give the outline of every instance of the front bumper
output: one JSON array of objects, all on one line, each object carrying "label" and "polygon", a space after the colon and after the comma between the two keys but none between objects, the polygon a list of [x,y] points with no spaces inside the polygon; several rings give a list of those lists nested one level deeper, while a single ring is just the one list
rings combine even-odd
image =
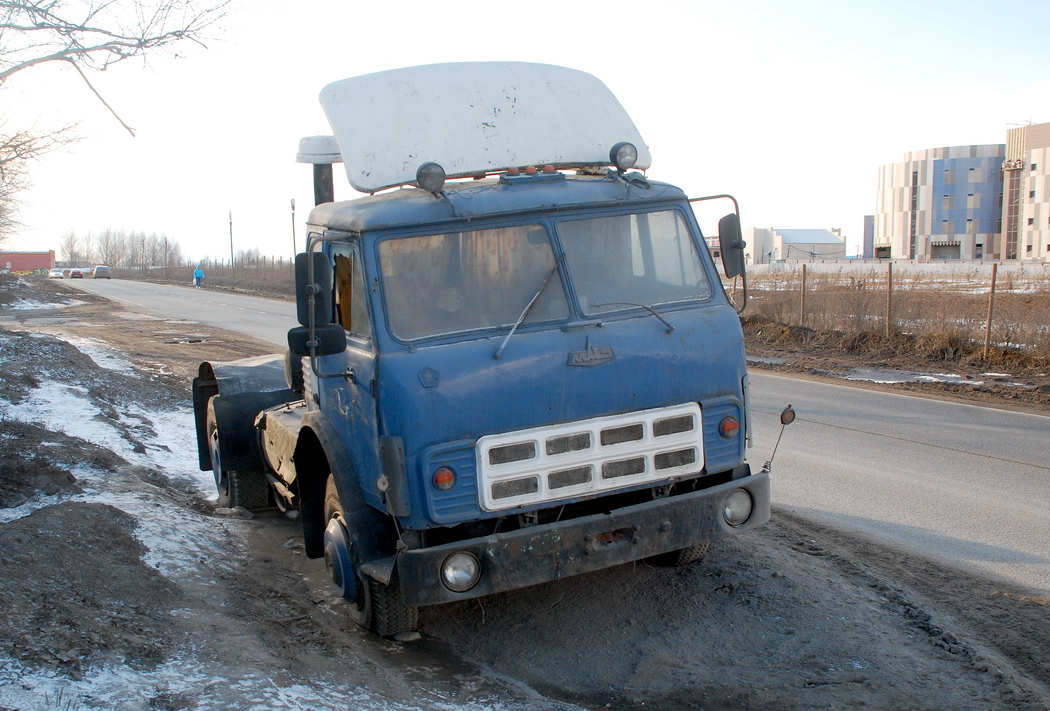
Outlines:
[{"label": "front bumper", "polygon": [[[618,565],[739,533],[765,523],[770,516],[769,474],[758,473],[703,490],[626,507],[607,514],[599,514],[567,521],[533,526],[505,533],[423,549],[404,551],[397,557],[397,569],[405,602],[410,605],[428,605],[473,598],[524,587]],[[440,569],[447,556],[458,551],[469,551],[481,562],[481,577],[477,585],[467,592],[457,593],[448,590],[441,582]],[[750,518],[739,526],[731,526],[723,519],[722,508],[726,495],[741,487],[751,494],[753,509]]]}]

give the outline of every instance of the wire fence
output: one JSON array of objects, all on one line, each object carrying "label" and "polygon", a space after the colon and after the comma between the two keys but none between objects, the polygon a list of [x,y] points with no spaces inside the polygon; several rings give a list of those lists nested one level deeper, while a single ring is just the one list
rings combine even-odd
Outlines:
[{"label": "wire fence", "polygon": [[[990,270],[930,271],[914,268],[897,268],[891,263],[858,268],[812,269],[805,264],[781,265],[779,269],[753,270],[748,274],[749,315],[780,324],[859,335],[874,334],[887,338],[902,334],[939,341],[948,349],[979,349],[986,360],[991,350],[1019,352],[1050,363],[1050,270],[1043,268],[1000,270],[993,263]],[[727,282],[726,288],[735,299],[742,296],[738,281]]]},{"label": "wire fence", "polygon": [[[199,265],[205,275],[203,282],[204,288],[215,288],[261,294],[272,298],[295,299],[294,260],[285,258],[260,257],[256,259],[234,261],[204,260]],[[132,269],[113,269],[114,277],[174,283],[193,284],[196,265],[169,265]]]}]

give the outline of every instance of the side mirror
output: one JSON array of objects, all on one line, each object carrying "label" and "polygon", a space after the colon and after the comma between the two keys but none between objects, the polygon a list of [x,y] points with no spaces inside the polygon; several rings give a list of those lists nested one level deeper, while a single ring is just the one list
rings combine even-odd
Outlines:
[{"label": "side mirror", "polygon": [[[346,348],[346,333],[340,324],[328,324],[314,329],[313,342],[317,356],[333,355],[344,352]],[[288,336],[289,351],[293,359],[297,360],[310,355],[310,333],[308,327],[297,327],[289,330]]]},{"label": "side mirror", "polygon": [[738,214],[730,213],[721,218],[718,223],[719,235],[719,244],[724,271],[727,278],[732,278],[745,273],[745,256],[744,249],[747,245],[742,238],[742,233]]},{"label": "side mirror", "polygon": [[310,310],[312,304],[314,317],[314,326],[322,326],[332,323],[332,311],[333,307],[331,266],[326,256],[317,252],[296,254],[295,268],[297,315],[299,323],[304,326],[310,326]]}]

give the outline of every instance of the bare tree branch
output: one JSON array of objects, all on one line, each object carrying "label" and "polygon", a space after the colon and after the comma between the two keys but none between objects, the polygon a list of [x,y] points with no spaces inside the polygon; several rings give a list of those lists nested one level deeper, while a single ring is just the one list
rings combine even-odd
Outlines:
[{"label": "bare tree branch", "polygon": [[[88,78],[87,70],[105,71],[110,65],[185,41],[203,45],[205,32],[223,17],[232,0],[0,0],[0,87],[13,76],[39,66],[57,62],[71,65],[96,97],[133,137],[136,132],[117,113]],[[70,141],[72,133],[67,128],[40,135],[27,131],[6,132],[0,123],[0,243],[18,224],[14,218],[18,195],[28,187],[27,161]]]},{"label": "bare tree branch", "polygon": [[132,137],[135,137],[135,130],[126,123],[116,112],[95,88],[79,65],[71,60],[70,63],[75,68],[87,85],[99,100],[110,112],[119,123],[130,133]]},{"label": "bare tree branch", "polygon": [[224,17],[231,0],[212,0],[204,3],[192,0],[0,0],[0,84],[19,72],[48,62],[65,61],[86,68],[104,70],[110,65],[155,49],[187,40],[203,45],[206,30]]}]

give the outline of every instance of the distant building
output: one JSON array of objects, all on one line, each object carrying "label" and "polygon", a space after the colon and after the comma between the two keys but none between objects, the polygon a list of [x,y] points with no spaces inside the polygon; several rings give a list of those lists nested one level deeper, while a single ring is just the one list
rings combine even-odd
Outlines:
[{"label": "distant building", "polygon": [[874,256],[881,258],[901,258],[921,261],[993,258],[1000,258],[1003,182],[1002,165],[1007,151],[1004,144],[987,144],[926,149],[907,153],[903,162],[880,167],[878,197],[874,225]]},{"label": "distant building", "polygon": [[55,267],[55,251],[45,252],[0,252],[0,271],[13,273],[24,272],[30,272],[41,269],[50,269]]},{"label": "distant building", "polygon": [[1050,149],[1050,123],[1042,123],[1008,130],[1005,157],[1002,164],[1003,196],[1001,219],[1002,225],[1002,245],[998,257],[1004,259],[1031,259],[1043,261],[1050,261]]},{"label": "distant building", "polygon": [[844,259],[846,251],[845,242],[839,229],[778,229],[748,228],[743,233],[751,263],[760,264],[782,261],[815,261],[825,259]]}]

